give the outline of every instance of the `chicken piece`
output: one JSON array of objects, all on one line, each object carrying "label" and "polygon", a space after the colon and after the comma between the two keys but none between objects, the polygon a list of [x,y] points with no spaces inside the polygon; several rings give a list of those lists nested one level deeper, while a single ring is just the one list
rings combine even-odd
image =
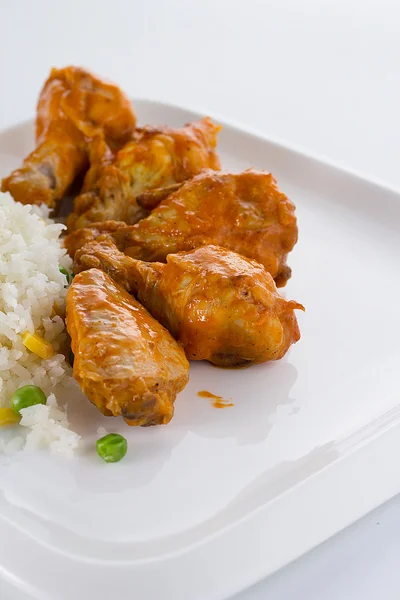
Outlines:
[{"label": "chicken piece", "polygon": [[2,191],[9,191],[16,201],[26,204],[39,204],[44,203],[53,208],[66,192],[76,177],[88,167],[88,149],[93,138],[99,135],[104,136],[108,144],[119,147],[131,138],[136,126],[136,117],[129,98],[114,84],[102,80],[81,68],[71,66],[61,69],[53,69],[42,90],[38,102],[36,124],[36,148],[24,161],[22,167],[14,171],[2,181]]},{"label": "chicken piece", "polygon": [[184,184],[160,203],[147,218],[132,226],[124,226],[119,223],[108,222],[102,227],[97,225],[74,233],[67,237],[66,246],[72,257],[80,245],[101,236],[113,237],[118,248],[131,257],[147,261],[165,261],[168,254],[191,249],[208,244],[217,244],[260,262],[274,278],[278,287],[283,287],[292,272],[286,264],[287,255],[295,245],[298,233],[294,205],[278,188],[272,174],[251,169],[238,174],[205,171]]},{"label": "chicken piece", "polygon": [[302,305],[294,301],[288,301],[278,294],[273,278],[260,264],[224,248],[210,245],[201,247],[192,251],[167,255],[167,263],[147,263],[133,259],[120,252],[110,240],[90,243],[77,252],[75,260],[75,272],[94,267],[103,269],[130,292],[135,294],[139,300],[160,323],[165,326],[183,347],[189,360],[207,360],[218,366],[231,367],[280,359],[300,336],[294,309],[305,310]]},{"label": "chicken piece", "polygon": [[71,338],[72,350],[75,356],[73,374],[82,390],[104,415],[122,416],[128,424],[145,426],[168,423],[173,415],[173,403],[177,394],[184,388],[188,381],[189,365],[182,349],[169,333],[147,312],[145,308],[101,270],[92,269],[75,276],[67,294],[67,328]]},{"label": "chicken piece", "polygon": [[137,204],[136,197],[148,190],[174,185],[190,178],[206,168],[219,169],[220,165],[216,151],[217,135],[220,128],[208,117],[200,121],[189,124],[180,129],[147,127],[136,131],[135,138],[118,151],[115,157],[101,144],[91,153],[91,167],[87,174],[81,194],[75,199],[74,208],[67,221],[69,231],[88,226],[94,222],[110,220],[120,220],[132,225],[149,213]]}]

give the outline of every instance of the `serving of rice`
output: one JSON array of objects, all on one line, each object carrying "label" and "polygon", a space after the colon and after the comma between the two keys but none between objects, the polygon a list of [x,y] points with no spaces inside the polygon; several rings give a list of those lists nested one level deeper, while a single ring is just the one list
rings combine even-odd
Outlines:
[{"label": "serving of rice", "polygon": [[[33,406],[22,410],[19,430],[15,437],[6,444],[0,440],[0,450],[9,453],[23,447],[28,451],[47,444],[52,451],[69,455],[78,446],[79,436],[68,429],[68,422],[65,409],[58,406],[54,392],[58,387],[71,385],[71,369],[66,362],[64,354],[67,340],[64,321],[61,315],[65,312],[66,278],[60,271],[60,266],[71,272],[71,261],[59,240],[64,227],[48,218],[48,207],[26,206],[15,202],[6,194],[0,194],[0,407],[8,407],[13,393],[22,386],[32,384],[42,388],[48,399],[47,404]],[[26,348],[23,342],[23,334],[28,333],[38,335],[50,342],[54,350],[53,357],[46,359],[41,358]]]}]

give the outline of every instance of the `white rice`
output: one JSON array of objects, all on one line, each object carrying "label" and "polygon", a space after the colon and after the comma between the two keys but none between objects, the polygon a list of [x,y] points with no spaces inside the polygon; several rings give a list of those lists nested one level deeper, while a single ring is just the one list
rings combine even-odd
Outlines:
[{"label": "white rice", "polygon": [[26,437],[25,450],[30,451],[36,450],[48,445],[51,451],[56,454],[60,454],[66,456],[71,456],[79,444],[80,436],[76,433],[68,429],[69,424],[65,410],[62,410],[58,405],[55,395],[53,393],[48,397],[46,405],[38,405],[29,407],[21,410],[22,419],[19,424],[30,429],[30,431]]},{"label": "white rice", "polygon": [[[61,314],[65,311],[66,278],[59,270],[60,265],[70,272],[72,264],[60,242],[60,235],[65,227],[50,220],[47,207],[27,206],[14,202],[8,194],[0,194],[0,407],[9,406],[12,393],[20,387],[30,384],[40,387],[48,398],[47,405],[40,405],[24,409],[21,425],[30,429],[25,441],[19,434],[6,444],[0,444],[0,449],[9,454],[23,446],[28,451],[47,444],[52,451],[69,455],[78,446],[79,436],[69,430],[65,410],[58,407],[56,399],[52,393],[57,385],[69,385],[71,378],[71,371],[61,351],[65,346],[67,338],[63,319],[59,316],[54,316],[53,307]],[[44,360],[26,349],[20,337],[26,332],[37,333],[52,343],[55,353],[52,358]]]}]

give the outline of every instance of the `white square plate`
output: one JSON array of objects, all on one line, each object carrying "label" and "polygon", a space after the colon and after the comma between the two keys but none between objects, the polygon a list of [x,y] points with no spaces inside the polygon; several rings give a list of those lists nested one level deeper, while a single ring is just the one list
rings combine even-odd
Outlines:
[{"label": "white square plate", "polygon": [[[298,315],[302,338],[282,361],[241,370],[219,370],[207,364],[191,364],[190,383],[177,400],[175,417],[167,427],[130,428],[120,421],[107,419],[81,397],[71,401],[71,426],[86,436],[87,452],[69,461],[42,454],[16,456],[0,464],[0,575],[20,589],[41,600],[129,599],[152,600],[221,600],[272,573],[400,491],[399,364],[400,231],[400,201],[396,193],[225,123],[218,146],[224,168],[239,170],[252,166],[273,172],[280,186],[297,205],[300,239],[289,259],[294,275],[283,292],[306,305],[307,313]],[[33,146],[33,125],[28,122],[0,134],[0,176],[8,173]],[[100,462],[92,449],[99,424],[128,437],[129,453],[121,463],[109,465]],[[141,123],[179,125],[201,117],[197,113],[155,102],[136,100],[135,105]],[[208,400],[196,395],[203,388],[231,400],[235,406],[217,411]]]}]

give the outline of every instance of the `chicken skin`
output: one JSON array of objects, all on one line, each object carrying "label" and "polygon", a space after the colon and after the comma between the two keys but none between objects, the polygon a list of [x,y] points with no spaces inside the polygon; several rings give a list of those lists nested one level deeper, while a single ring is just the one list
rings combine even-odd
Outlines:
[{"label": "chicken skin", "polygon": [[133,293],[154,317],[167,328],[184,349],[188,360],[206,360],[218,366],[231,367],[280,359],[300,336],[294,309],[304,310],[302,305],[294,301],[288,301],[278,294],[273,278],[260,264],[223,248],[209,245],[191,251],[167,255],[167,263],[147,263],[133,259],[120,252],[110,240],[90,243],[78,251],[75,258],[75,272],[94,267],[103,269],[129,292]]},{"label": "chicken skin", "polygon": [[137,130],[133,140],[128,143],[114,155],[101,140],[95,144],[90,157],[91,166],[86,176],[82,192],[75,200],[74,209],[68,219],[67,224],[70,231],[87,226],[94,222],[110,220],[120,220],[132,225],[148,214],[145,206],[139,207],[135,197],[149,190],[169,186],[175,189],[177,183],[187,180],[206,168],[217,169],[221,167],[216,153],[217,135],[220,128],[207,117],[198,122],[191,123],[180,129],[147,127]]},{"label": "chicken skin", "polygon": [[131,296],[103,271],[92,269],[75,276],[67,294],[67,328],[71,338],[72,350],[75,356],[73,374],[83,391],[105,416],[122,416],[128,424],[145,426],[168,423],[173,415],[173,403],[177,395],[185,386],[188,380],[189,365],[181,347],[163,327]]},{"label": "chicken skin", "polygon": [[278,287],[283,286],[292,273],[286,263],[287,255],[295,245],[298,233],[294,205],[278,188],[272,175],[265,172],[250,169],[238,174],[234,174],[207,170],[187,182],[161,202],[148,217],[131,226],[111,221],[77,231],[66,237],[65,244],[72,257],[78,247],[98,237],[111,237],[119,249],[131,257],[146,261],[165,261],[168,254],[189,250],[208,244],[219,245],[256,260],[272,275]]},{"label": "chicken skin", "polygon": [[103,136],[109,145],[119,147],[131,139],[136,125],[136,117],[129,98],[114,84],[102,80],[85,70],[73,66],[60,69],[53,69],[42,90],[38,102],[36,124],[36,148],[24,161],[22,166],[2,181],[2,191],[9,191],[16,201],[26,204],[39,204],[44,203],[53,208],[66,192],[77,176],[88,167],[88,153],[91,141],[97,136]]}]

